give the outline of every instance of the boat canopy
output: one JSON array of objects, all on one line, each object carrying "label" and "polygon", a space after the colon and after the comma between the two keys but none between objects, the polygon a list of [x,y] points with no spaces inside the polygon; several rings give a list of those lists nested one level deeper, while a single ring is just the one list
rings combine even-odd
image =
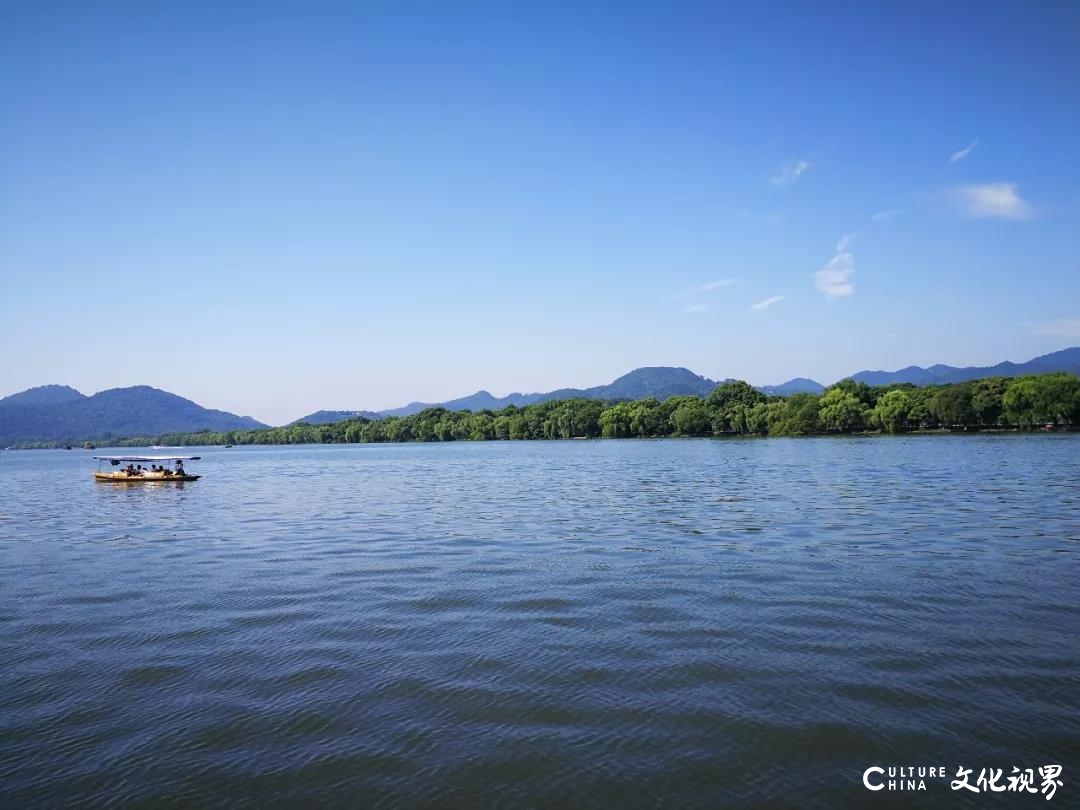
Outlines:
[{"label": "boat canopy", "polygon": [[125,462],[153,462],[166,461],[189,460],[200,460],[202,456],[182,456],[155,455],[151,456],[98,456],[92,457],[98,460],[106,461]]}]

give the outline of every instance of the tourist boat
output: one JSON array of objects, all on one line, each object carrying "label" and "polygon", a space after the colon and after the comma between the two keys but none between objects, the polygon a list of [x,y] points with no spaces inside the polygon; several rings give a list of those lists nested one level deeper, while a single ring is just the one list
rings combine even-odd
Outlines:
[{"label": "tourist boat", "polygon": [[[98,469],[94,474],[95,480],[100,482],[119,483],[168,483],[194,481],[202,477],[187,472],[183,466],[183,461],[199,461],[201,456],[99,456],[93,457],[99,461]],[[103,461],[114,467],[127,464],[123,469],[108,471],[101,470]],[[145,463],[163,467],[164,471],[153,471],[149,469],[139,469]],[[171,470],[168,466],[169,462],[174,465]]]}]

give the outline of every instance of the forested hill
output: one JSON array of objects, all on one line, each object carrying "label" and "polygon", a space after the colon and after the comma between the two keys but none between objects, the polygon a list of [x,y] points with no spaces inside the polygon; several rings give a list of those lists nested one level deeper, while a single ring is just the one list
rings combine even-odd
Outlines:
[{"label": "forested hill", "polygon": [[381,412],[383,416],[407,416],[432,407],[442,407],[448,410],[498,410],[511,405],[519,407],[548,401],[581,398],[615,401],[654,397],[661,399],[676,395],[688,395],[705,396],[720,383],[696,374],[688,369],[679,367],[644,367],[633,370],[608,384],[584,389],[568,388],[542,393],[513,393],[503,397],[495,397],[484,389],[468,396],[440,403],[428,403],[414,402],[402,407]]},{"label": "forested hill", "polygon": [[820,394],[825,390],[825,386],[813,380],[806,378],[794,378],[778,385],[758,386],[757,389],[767,395],[774,396],[788,396],[798,393],[803,393]]},{"label": "forested hill", "polygon": [[18,393],[0,400],[0,445],[28,442],[72,442],[117,437],[203,430],[225,431],[259,428],[265,425],[252,418],[204,408],[185,398],[147,386],[112,389],[88,396],[66,386],[45,386]]},{"label": "forested hill", "polygon": [[968,381],[991,377],[1013,377],[1054,372],[1063,372],[1080,375],[1080,347],[1073,347],[1037,357],[1023,363],[1003,362],[989,367],[956,367],[940,364],[927,367],[911,366],[894,371],[861,371],[851,376],[853,380],[875,386],[908,383],[916,385],[938,385]]},{"label": "forested hill", "polygon": [[360,418],[371,419],[381,418],[381,414],[371,411],[339,410],[320,410],[295,420],[292,424],[302,423],[312,425],[330,424],[350,419]]},{"label": "forested hill", "polygon": [[85,395],[70,386],[60,385],[45,385],[28,389],[1,399],[0,405],[24,405],[28,406],[47,405],[58,405],[86,399]]}]

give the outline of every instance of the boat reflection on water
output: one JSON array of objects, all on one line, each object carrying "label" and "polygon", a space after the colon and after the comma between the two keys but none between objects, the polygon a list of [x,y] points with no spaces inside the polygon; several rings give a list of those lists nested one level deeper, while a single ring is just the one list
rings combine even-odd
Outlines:
[{"label": "boat reflection on water", "polygon": [[113,484],[123,488],[136,488],[152,490],[176,489],[183,490],[186,484],[199,478],[199,476],[190,477],[186,479],[162,480],[158,479],[142,480],[125,480],[118,478],[108,478],[95,476],[95,481]]}]

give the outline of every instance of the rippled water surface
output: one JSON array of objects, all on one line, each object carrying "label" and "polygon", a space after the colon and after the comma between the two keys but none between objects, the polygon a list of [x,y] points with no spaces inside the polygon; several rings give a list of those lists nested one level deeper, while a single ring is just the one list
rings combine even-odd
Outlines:
[{"label": "rippled water surface", "polygon": [[[1080,782],[1080,436],[987,436],[816,440],[554,442],[205,449],[196,484],[148,486],[95,485],[85,450],[0,453],[0,802],[6,807],[78,804],[153,805],[613,806],[912,805],[914,797],[864,791],[861,772],[871,765],[928,765],[1019,768],[1061,763],[1064,783],[1051,805],[1032,795],[1026,805],[1077,806]],[[957,794],[937,781],[923,798],[985,806],[997,797]]]}]

